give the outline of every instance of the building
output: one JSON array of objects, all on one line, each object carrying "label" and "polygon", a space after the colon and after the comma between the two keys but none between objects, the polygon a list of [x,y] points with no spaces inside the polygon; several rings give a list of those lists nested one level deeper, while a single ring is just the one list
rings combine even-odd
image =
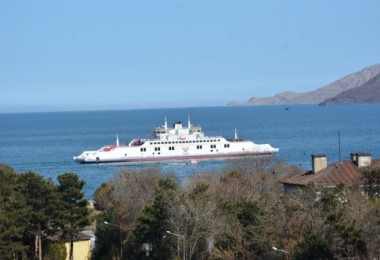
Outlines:
[{"label": "building", "polygon": [[[86,260],[91,259],[91,255],[94,244],[94,237],[95,239],[93,232],[87,231],[83,231],[78,233],[75,237],[73,255],[75,260]],[[67,254],[67,258],[65,259],[69,260],[70,252],[70,241],[69,241],[65,243],[65,245]]]},{"label": "building", "polygon": [[380,167],[380,158],[373,160],[370,153],[351,153],[351,157],[350,160],[338,162],[329,165],[326,154],[316,154],[312,155],[312,169],[300,175],[287,178],[281,181],[284,186],[284,192],[285,194],[297,188],[303,187],[311,183],[328,188],[332,188],[340,184],[344,184],[346,186],[359,186],[363,184],[363,178],[362,169],[366,167]]}]

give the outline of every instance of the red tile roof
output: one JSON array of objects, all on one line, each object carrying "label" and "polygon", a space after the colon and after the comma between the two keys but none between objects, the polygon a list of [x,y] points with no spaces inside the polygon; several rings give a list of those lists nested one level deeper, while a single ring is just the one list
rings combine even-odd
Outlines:
[{"label": "red tile roof", "polygon": [[[361,170],[356,164],[351,161],[343,161],[328,165],[326,168],[316,173],[309,171],[297,176],[295,176],[282,180],[281,183],[290,185],[303,186],[307,185],[308,183],[312,183],[319,184],[325,186],[335,186],[339,184],[343,184],[348,186],[362,184],[363,180]],[[372,159],[371,167],[380,168],[380,158],[376,159]]]}]

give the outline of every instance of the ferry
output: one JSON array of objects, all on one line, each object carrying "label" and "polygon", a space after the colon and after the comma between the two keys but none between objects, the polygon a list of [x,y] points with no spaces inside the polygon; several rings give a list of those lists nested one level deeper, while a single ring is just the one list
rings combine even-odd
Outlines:
[{"label": "ferry", "polygon": [[153,138],[149,139],[139,138],[131,140],[128,145],[121,145],[117,135],[115,145],[107,145],[102,147],[98,150],[90,151],[84,151],[78,156],[72,158],[79,163],[101,163],[124,162],[148,162],[171,161],[179,160],[180,161],[194,161],[204,159],[210,159],[229,158],[247,156],[270,155],[278,152],[279,148],[274,148],[269,144],[256,144],[249,140],[238,139],[236,128],[234,139],[226,139],[221,136],[206,136],[200,126],[192,126],[189,116],[187,126],[183,126],[180,121],[173,124],[173,127],[169,127],[166,118],[162,127],[153,128]]}]

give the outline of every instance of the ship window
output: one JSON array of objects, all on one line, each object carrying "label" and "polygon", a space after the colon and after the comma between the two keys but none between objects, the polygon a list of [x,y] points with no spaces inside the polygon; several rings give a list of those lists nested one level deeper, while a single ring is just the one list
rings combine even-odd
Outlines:
[{"label": "ship window", "polygon": [[146,152],[146,148],[140,148],[141,153],[142,152]]},{"label": "ship window", "polygon": [[228,144],[224,144],[224,148],[229,148],[231,146]]},{"label": "ship window", "polygon": [[202,149],[202,145],[198,145],[197,148],[198,149]]},{"label": "ship window", "polygon": [[155,151],[160,151],[160,147],[155,147]]},{"label": "ship window", "polygon": [[165,142],[165,144],[168,144],[168,142]]},{"label": "ship window", "polygon": [[211,147],[210,145],[211,149],[216,148],[216,145],[211,145]]},{"label": "ship window", "polygon": [[168,150],[174,151],[175,150],[174,146],[172,146],[168,148],[170,149]]}]

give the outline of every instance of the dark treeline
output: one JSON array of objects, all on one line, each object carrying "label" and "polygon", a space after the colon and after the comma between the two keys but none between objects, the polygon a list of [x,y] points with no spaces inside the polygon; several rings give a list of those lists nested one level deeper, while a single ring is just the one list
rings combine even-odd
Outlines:
[{"label": "dark treeline", "polygon": [[[92,259],[181,259],[184,248],[187,259],[377,259],[380,255],[380,170],[367,168],[363,171],[366,181],[364,188],[340,186],[326,189],[312,184],[284,196],[282,185],[279,181],[288,176],[302,173],[302,169],[284,163],[272,157],[233,160],[222,172],[200,173],[179,183],[173,175],[160,173],[159,169],[149,168],[140,171],[126,170],[119,172],[108,182],[101,185],[94,194],[96,229],[96,242]],[[72,173],[65,173],[57,177],[57,184],[33,172],[18,174],[9,166],[0,164],[0,259],[67,259],[66,251],[63,242],[75,241],[75,234],[89,224],[89,211],[82,190],[85,183]]]},{"label": "dark treeline", "polygon": [[[267,157],[231,161],[230,165],[221,173],[201,173],[179,184],[174,176],[161,174],[158,169],[152,168],[139,171],[127,170],[118,173],[111,181],[100,186],[94,194],[95,207],[98,212],[96,235],[97,239],[94,254],[94,259],[120,259],[121,253],[123,259],[182,259],[184,245],[187,259],[349,259],[372,259],[380,257],[380,201],[375,198],[379,195],[379,177],[370,178],[377,190],[371,192],[364,192],[357,187],[348,188],[341,186],[327,189],[311,185],[286,195],[279,181],[285,177],[303,172],[297,167],[287,165],[275,158]],[[379,170],[372,170],[368,176],[379,176]],[[178,235],[168,234],[168,230]],[[111,223],[115,226],[108,225],[103,222]]]},{"label": "dark treeline", "polygon": [[[30,172],[20,174],[16,174],[13,168],[0,163],[0,259],[48,259],[55,260],[66,259],[66,249],[63,243],[68,241],[73,242],[78,231],[89,223],[89,213],[82,189],[85,183],[72,173],[65,173],[57,176],[58,184],[56,185],[50,180],[44,178],[36,173]],[[71,242],[70,259],[72,259],[72,244]]]}]

